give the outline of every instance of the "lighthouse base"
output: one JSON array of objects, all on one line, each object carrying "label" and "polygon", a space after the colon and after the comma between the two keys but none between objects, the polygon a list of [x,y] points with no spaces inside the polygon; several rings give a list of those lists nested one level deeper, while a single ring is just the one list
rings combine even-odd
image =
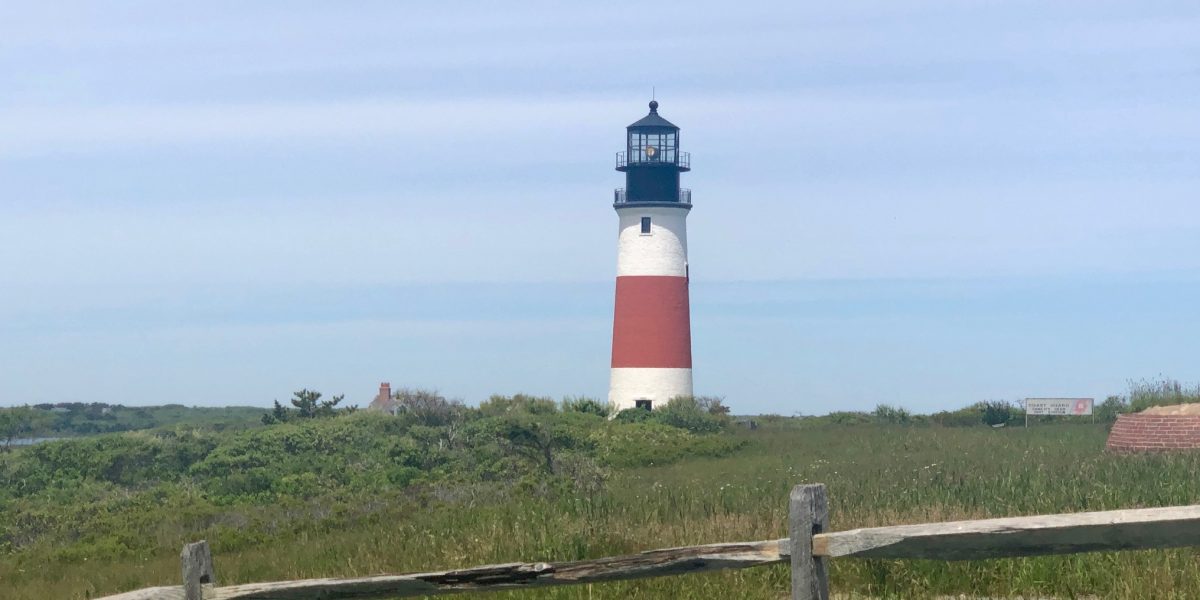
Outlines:
[{"label": "lighthouse base", "polygon": [[638,407],[640,401],[648,401],[651,408],[661,408],[672,398],[679,396],[693,396],[692,372],[691,368],[612,368],[611,373],[609,401],[617,411]]}]

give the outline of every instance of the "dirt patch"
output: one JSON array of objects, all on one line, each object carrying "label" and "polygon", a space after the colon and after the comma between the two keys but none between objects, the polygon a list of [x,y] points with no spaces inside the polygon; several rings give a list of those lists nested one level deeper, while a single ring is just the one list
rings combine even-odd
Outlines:
[{"label": "dirt patch", "polygon": [[1188,404],[1181,404],[1177,405],[1152,407],[1142,411],[1142,414],[1161,415],[1193,415],[1200,416],[1200,403],[1192,403]]}]

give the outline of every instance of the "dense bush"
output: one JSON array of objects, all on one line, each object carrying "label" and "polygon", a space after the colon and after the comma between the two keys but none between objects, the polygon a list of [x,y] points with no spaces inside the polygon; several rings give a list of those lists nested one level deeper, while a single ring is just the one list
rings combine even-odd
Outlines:
[{"label": "dense bush", "polygon": [[[600,420],[591,435],[597,454],[618,463],[640,455],[654,467],[609,469],[601,480],[585,453],[561,457],[558,476],[475,484],[423,482],[397,487],[383,482],[357,493],[334,492],[305,499],[293,495],[263,504],[214,507],[200,494],[185,488],[157,487],[133,492],[113,487],[89,489],[95,502],[59,503],[41,496],[23,499],[0,510],[0,531],[11,532],[14,552],[0,546],[0,595],[6,599],[85,598],[178,581],[178,552],[183,542],[206,538],[213,544],[222,584],[387,572],[399,573],[515,561],[553,561],[629,554],[646,549],[729,540],[777,539],[787,528],[787,493],[798,482],[826,483],[836,530],[895,524],[1190,504],[1200,497],[1200,453],[1126,457],[1104,452],[1104,427],[1068,425],[1066,420],[1024,431],[984,431],[977,411],[974,428],[867,426],[855,433],[813,418],[761,419],[790,430],[759,429],[754,435],[695,435],[662,424],[636,425]],[[1200,598],[1200,576],[1192,549],[1179,549],[986,561],[833,560],[832,583],[840,597],[883,598]],[[512,592],[512,597],[595,598],[732,598],[762,600],[788,597],[786,572],[771,568],[600,584],[594,588]],[[658,458],[687,443],[689,456],[745,439],[751,443],[732,457],[659,466]],[[296,477],[295,490],[307,491],[311,479]],[[38,535],[55,543],[31,548]],[[21,451],[0,458],[20,460]]]},{"label": "dense bush", "polygon": [[910,412],[905,409],[886,404],[879,404],[872,413],[877,422],[888,424],[909,424],[912,420],[912,416]]},{"label": "dense bush", "polygon": [[42,411],[26,406],[0,409],[0,451],[5,451],[9,449],[14,439],[30,435],[39,428],[40,421],[44,420],[43,415],[48,415]]},{"label": "dense bush", "polygon": [[721,431],[730,425],[731,421],[728,416],[728,412],[719,399],[710,397],[679,396],[669,400],[665,406],[652,412],[658,422],[683,429],[695,433],[715,433]]},{"label": "dense bush", "polygon": [[653,411],[641,408],[630,408],[619,411],[615,417],[615,421],[626,423],[640,423],[657,421]]},{"label": "dense bush", "polygon": [[948,427],[961,427],[978,426],[982,424],[979,404],[973,404],[973,405],[952,411],[941,411],[931,414],[929,417],[930,422],[936,425]]},{"label": "dense bush", "polygon": [[581,397],[569,397],[565,399],[562,404],[562,408],[563,412],[577,412],[596,415],[603,417],[607,417],[612,414],[613,408],[610,404],[601,402],[592,398],[580,396]]},{"label": "dense bush", "polygon": [[1000,400],[989,400],[980,404],[981,417],[984,424],[991,426],[997,426],[1006,425],[1016,417],[1017,411],[1011,402]]},{"label": "dense bush", "polygon": [[868,413],[857,411],[836,411],[829,413],[826,418],[829,423],[840,425],[857,425],[875,423],[874,418]]},{"label": "dense bush", "polygon": [[691,432],[719,431],[726,415],[709,413],[714,403],[682,399],[642,424],[604,418],[590,404],[576,400],[563,412],[549,399],[526,396],[494,396],[478,410],[436,397],[414,395],[396,415],[361,412],[334,419],[296,418],[259,428],[222,432],[190,430],[113,434],[45,443],[0,455],[0,552],[24,551],[42,544],[53,545],[60,558],[135,555],[153,550],[160,541],[155,518],[166,520],[166,510],[197,515],[194,529],[234,546],[262,540],[279,522],[217,526],[214,514],[288,514],[285,522],[308,519],[307,511],[316,510],[318,523],[332,517],[321,506],[372,505],[372,498],[392,495],[402,490],[437,490],[436,500],[474,494],[478,486],[534,493],[591,493],[605,478],[604,467],[670,463],[691,456],[720,456],[736,450],[742,442],[728,435],[701,435]]},{"label": "dense bush", "polygon": [[215,430],[242,429],[259,425],[262,409],[252,407],[186,407],[178,404],[144,407],[130,407],[100,403],[44,403],[26,407],[0,408],[0,446],[4,446],[6,437],[60,437],[152,429],[167,426],[196,426]]},{"label": "dense bush", "polygon": [[[600,428],[592,432],[590,441],[594,444],[596,457],[605,466],[624,467],[669,464],[687,457],[706,456],[712,457],[728,455],[743,445],[746,441],[728,436],[698,435],[679,428],[655,422],[633,423],[618,420],[608,427]],[[650,413],[643,409],[629,409],[642,413]]]},{"label": "dense bush", "polygon": [[695,433],[716,433],[727,429],[733,424],[727,410],[720,398],[704,397],[680,396],[670,399],[663,407],[652,410],[636,408],[622,410],[616,416],[616,421],[624,423],[660,423]]},{"label": "dense bush", "polygon": [[1103,422],[1112,422],[1116,421],[1118,415],[1130,412],[1130,407],[1128,402],[1124,397],[1118,396],[1109,396],[1101,403],[1094,407],[1094,415],[1097,420]]},{"label": "dense bush", "polygon": [[985,425],[996,426],[1009,424],[1023,417],[1024,413],[1020,408],[1010,402],[1002,400],[992,400],[977,403],[952,411],[939,411],[928,416],[927,421],[936,425],[948,427],[965,427]]},{"label": "dense bush", "polygon": [[493,395],[487,400],[481,403],[478,410],[484,416],[497,416],[515,413],[546,414],[554,414],[559,412],[557,403],[552,398],[531,396],[523,394],[517,394],[512,396]]}]

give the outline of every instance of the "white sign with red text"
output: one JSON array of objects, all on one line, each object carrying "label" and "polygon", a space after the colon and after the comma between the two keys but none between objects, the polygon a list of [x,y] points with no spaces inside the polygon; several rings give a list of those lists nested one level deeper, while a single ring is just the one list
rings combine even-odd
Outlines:
[{"label": "white sign with red text", "polygon": [[1075,416],[1087,416],[1093,414],[1094,399],[1090,398],[1026,398],[1025,403],[1025,410],[1028,415]]}]

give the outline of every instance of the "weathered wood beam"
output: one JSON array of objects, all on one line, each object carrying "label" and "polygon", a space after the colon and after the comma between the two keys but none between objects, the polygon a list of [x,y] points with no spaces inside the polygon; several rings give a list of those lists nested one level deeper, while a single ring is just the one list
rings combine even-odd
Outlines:
[{"label": "weathered wood beam", "polygon": [[851,556],[871,558],[917,558],[951,560],[966,560],[1104,551],[1200,546],[1200,506],[1187,506],[993,519],[860,529],[815,535],[813,541],[814,554],[832,557]]},{"label": "weathered wood beam", "polygon": [[[140,590],[132,591],[110,596],[103,597],[96,600],[185,600],[185,589],[181,586],[164,586],[160,587],[146,588]],[[212,588],[210,587],[204,591],[206,598],[212,598]]]},{"label": "weathered wood beam", "polygon": [[202,585],[207,584],[215,586],[216,582],[211,552],[207,541],[203,540],[185,545],[181,553],[181,567],[185,600],[203,600],[204,596]]},{"label": "weathered wood beam", "polygon": [[[1086,552],[1200,546],[1200,506],[1188,506],[996,519],[861,529],[812,535],[812,557],[922,558],[960,560]],[[655,550],[633,555],[559,563],[513,563],[431,573],[249,584],[220,587],[203,586],[203,600],[292,600],[383,599],[635,579],[750,567],[789,561],[793,549],[789,539],[719,544]],[[99,600],[185,600],[182,585],[146,589],[107,597]]]},{"label": "weathered wood beam", "polygon": [[[336,578],[236,585],[204,589],[204,600],[297,600],[378,599],[441,595],[471,591],[500,590],[658,577],[727,569],[745,568],[787,561],[786,539],[739,543],[729,543],[655,550],[633,555],[557,563],[514,563],[438,572],[403,575],[386,575],[357,578]],[[184,600],[182,587],[164,587],[107,597],[100,600]]]},{"label": "weathered wood beam", "polygon": [[790,495],[789,518],[789,549],[791,568],[791,600],[829,600],[829,591],[826,558],[813,554],[813,535],[827,530],[829,526],[828,505],[825,486],[821,484],[796,485]]}]

